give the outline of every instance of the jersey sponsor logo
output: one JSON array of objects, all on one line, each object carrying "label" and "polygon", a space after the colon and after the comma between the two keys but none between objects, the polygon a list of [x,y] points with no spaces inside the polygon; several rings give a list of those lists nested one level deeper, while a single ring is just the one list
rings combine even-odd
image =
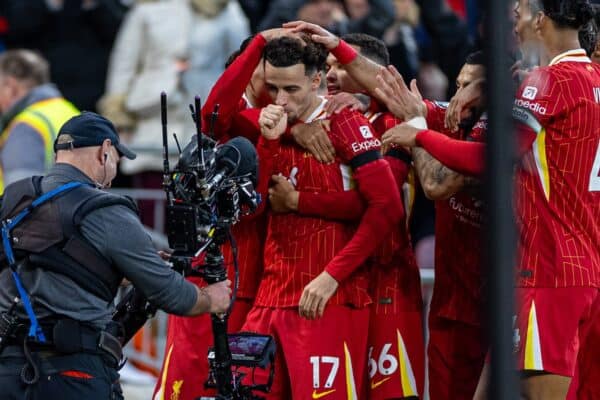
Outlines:
[{"label": "jersey sponsor logo", "polygon": [[374,148],[379,148],[381,145],[381,143],[377,138],[369,140],[362,142],[356,142],[352,143],[352,149],[354,153],[365,152]]},{"label": "jersey sponsor logo", "polygon": [[531,102],[526,100],[519,99],[515,100],[515,105],[516,105],[520,107],[528,109],[542,115],[544,115],[547,113],[547,109],[536,102]]},{"label": "jersey sponsor logo", "polygon": [[373,138],[373,135],[369,127],[365,125],[366,126],[360,126],[359,129],[361,134],[365,139],[369,139]]},{"label": "jersey sponsor logo", "polygon": [[315,400],[322,398],[331,394],[335,392],[336,390],[337,389],[333,389],[318,393],[316,389],[314,389],[312,393],[312,399],[316,399]]},{"label": "jersey sponsor logo", "polygon": [[595,102],[600,104],[600,87],[596,87],[592,89],[594,93]]},{"label": "jersey sponsor logo", "polygon": [[522,97],[526,99],[533,100],[536,98],[538,91],[539,90],[535,87],[531,86],[526,86],[523,91]]},{"label": "jersey sponsor logo", "polygon": [[388,377],[376,382],[375,381],[371,381],[370,386],[371,390],[373,390],[380,386],[384,383],[390,379],[392,378],[390,377]]}]

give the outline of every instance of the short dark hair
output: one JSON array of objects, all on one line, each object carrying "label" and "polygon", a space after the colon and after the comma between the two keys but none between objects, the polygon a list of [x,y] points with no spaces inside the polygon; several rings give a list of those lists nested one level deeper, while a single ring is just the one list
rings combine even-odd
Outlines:
[{"label": "short dark hair", "polygon": [[467,56],[465,60],[465,64],[472,65],[480,65],[485,67],[485,61],[486,63],[485,54],[483,51],[477,51],[472,53],[471,53]]},{"label": "short dark hair", "polygon": [[27,85],[33,87],[43,84],[48,83],[50,79],[50,71],[48,62],[38,52],[25,49],[17,49],[13,50],[9,50],[4,53],[0,54],[0,75],[10,76]]},{"label": "short dark hair", "polygon": [[541,10],[545,14],[555,23],[558,28],[565,28],[578,30],[589,22],[593,17],[593,10],[589,0],[529,0],[530,8],[533,14]]},{"label": "short dark hair", "polygon": [[324,46],[309,39],[304,39],[305,43],[298,39],[289,37],[279,37],[268,42],[265,47],[263,55],[265,60],[275,67],[289,67],[298,64],[305,64],[306,76],[313,73],[324,69],[327,55],[327,51]]},{"label": "short dark hair", "polygon": [[252,40],[256,35],[251,35],[242,41],[239,48],[231,53],[227,60],[225,64],[225,68],[228,68],[235,60],[248,46]]},{"label": "short dark hair", "polygon": [[591,56],[594,52],[596,48],[598,41],[600,41],[600,5],[593,5],[594,18],[592,19],[585,25],[580,29],[578,34],[580,43],[582,48],[585,49],[588,56]]},{"label": "short dark hair", "polygon": [[390,57],[388,49],[383,41],[370,35],[362,33],[352,33],[342,36],[342,39],[349,44],[357,46],[360,48],[360,54],[378,64],[385,66],[390,65]]}]

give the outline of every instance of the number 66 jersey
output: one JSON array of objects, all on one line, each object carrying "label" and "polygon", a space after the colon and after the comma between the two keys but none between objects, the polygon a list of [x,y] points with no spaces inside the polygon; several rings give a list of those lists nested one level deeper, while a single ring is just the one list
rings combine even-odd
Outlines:
[{"label": "number 66 jersey", "polygon": [[517,220],[520,233],[517,287],[555,288],[566,287],[600,287],[600,66],[592,63],[582,49],[569,51],[558,56],[548,66],[534,70],[523,82],[517,94],[513,115],[518,122],[519,138],[530,144],[517,170],[516,185]]}]

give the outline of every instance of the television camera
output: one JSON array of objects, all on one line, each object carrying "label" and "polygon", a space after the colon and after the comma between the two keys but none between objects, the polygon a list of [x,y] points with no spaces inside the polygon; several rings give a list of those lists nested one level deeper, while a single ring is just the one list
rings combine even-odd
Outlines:
[{"label": "television camera", "polygon": [[[194,106],[190,105],[196,128],[196,134],[180,153],[176,167],[171,172],[168,159],[166,93],[161,93],[161,111],[164,161],[163,168],[163,187],[166,193],[166,228],[169,244],[173,251],[170,257],[173,269],[186,276],[200,276],[209,284],[227,280],[227,273],[221,247],[227,240],[231,243],[235,269],[234,287],[230,311],[235,301],[239,277],[237,262],[237,250],[230,229],[241,217],[254,211],[257,207],[259,200],[254,188],[257,183],[257,156],[253,145],[245,138],[237,137],[221,145],[203,133],[200,112],[200,99],[196,97]],[[209,352],[210,373],[205,385],[217,389],[217,400],[252,400],[261,398],[251,392],[256,390],[268,392],[273,381],[275,342],[271,336],[242,333],[234,335],[227,335],[227,321],[228,313],[211,315],[214,346]],[[127,343],[131,338],[157,310],[137,289],[132,287],[117,306],[113,319],[121,332],[117,335],[123,344]],[[239,367],[248,369],[259,368],[269,368],[269,380],[262,384],[246,384],[241,382],[246,375]],[[211,116],[211,136],[218,113],[218,104]]]}]

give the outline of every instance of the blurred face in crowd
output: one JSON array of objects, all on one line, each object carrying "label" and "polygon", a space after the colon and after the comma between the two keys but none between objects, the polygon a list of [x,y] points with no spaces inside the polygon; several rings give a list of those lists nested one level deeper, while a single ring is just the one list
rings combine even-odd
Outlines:
[{"label": "blurred face in crowd", "polygon": [[[330,96],[340,92],[355,93],[363,92],[364,90],[346,71],[343,67],[333,55],[330,52],[326,59],[327,67],[327,72],[326,76],[327,84],[327,91]],[[360,52],[360,47],[353,45],[350,46]]]},{"label": "blurred face in crowd", "polygon": [[299,9],[298,14],[298,19],[302,20],[322,26],[327,27],[331,25],[333,21],[333,15],[337,6],[336,2],[332,0],[313,0],[308,2]]},{"label": "blurred face in crowd", "polygon": [[320,74],[316,71],[307,76],[305,64],[297,64],[286,67],[275,67],[265,60],[264,67],[265,82],[267,90],[274,104],[279,105],[283,107],[288,116],[288,121],[292,123],[300,119],[306,118],[313,102],[317,97],[317,93],[321,80]]},{"label": "blurred face in crowd", "polygon": [[27,93],[24,85],[20,84],[18,80],[11,76],[7,76],[0,74],[0,113],[5,113],[14,103]]},{"label": "blurred face in crowd", "polygon": [[369,4],[367,0],[345,0],[345,5],[350,19],[360,19],[368,15],[370,9]]}]

